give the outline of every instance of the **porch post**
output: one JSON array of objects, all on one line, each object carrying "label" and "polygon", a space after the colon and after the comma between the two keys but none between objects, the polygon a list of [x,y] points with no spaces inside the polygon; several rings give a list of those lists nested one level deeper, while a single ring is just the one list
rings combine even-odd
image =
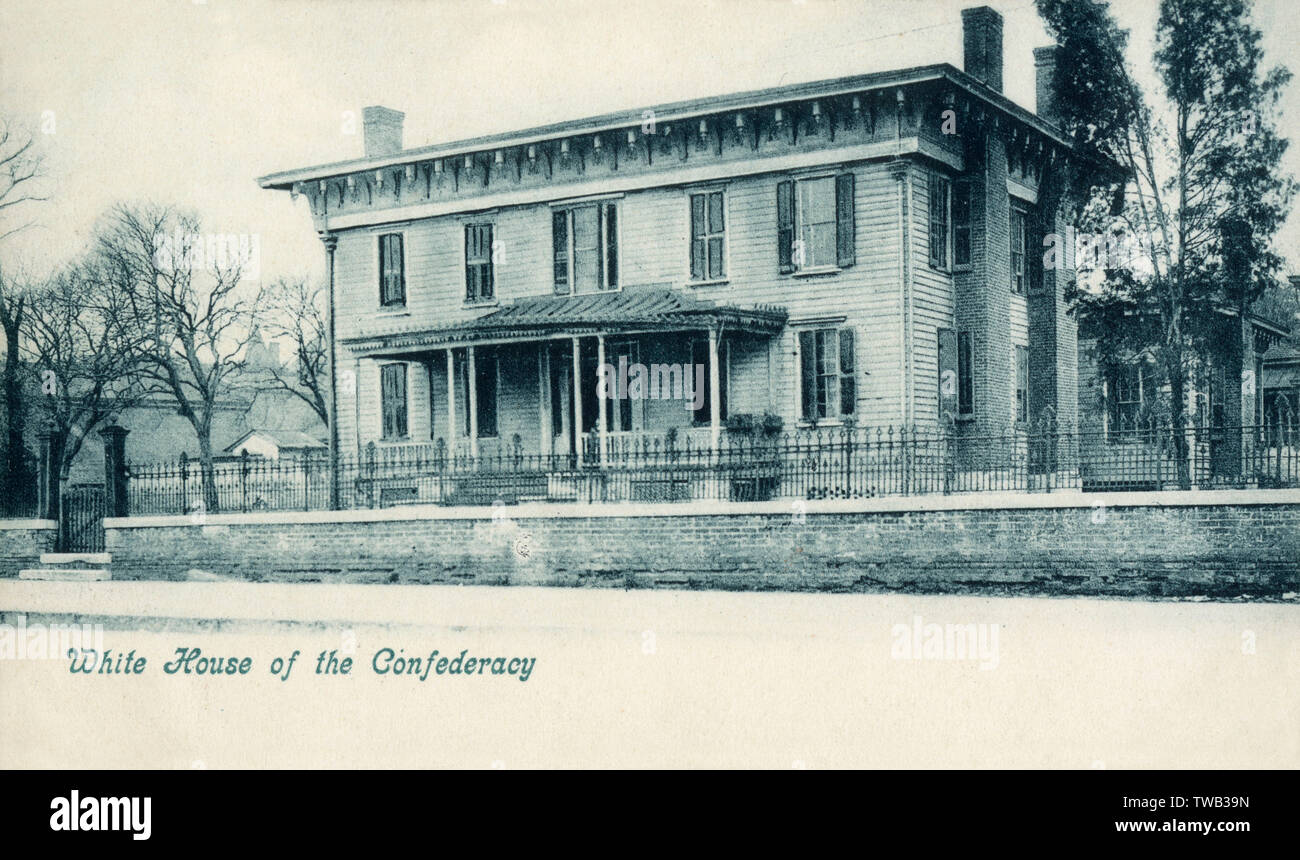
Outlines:
[{"label": "porch post", "polygon": [[719,449],[720,437],[720,380],[718,338],[718,332],[716,327],[710,327],[709,333],[710,415],[711,445],[715,458]]},{"label": "porch post", "polygon": [[538,344],[537,358],[539,387],[539,454],[544,456],[549,453],[550,410],[554,408],[554,404],[549,404],[549,351],[545,340]]},{"label": "porch post", "polygon": [[[598,430],[600,465],[604,468],[607,464],[607,415],[608,409],[607,396],[598,396]],[[603,334],[597,334],[597,384],[606,364],[605,339]],[[604,394],[608,395],[608,387],[611,381],[605,380],[606,390]],[[599,383],[596,390],[600,392]]]},{"label": "porch post", "polygon": [[456,422],[455,387],[454,362],[454,353],[452,347],[447,347],[446,352],[448,421],[447,443],[449,456],[454,458],[455,452]]},{"label": "porch post", "polygon": [[580,370],[580,346],[579,337],[573,336],[572,342],[573,407],[574,425],[571,432],[577,459],[577,463],[580,468],[583,464],[582,409]]},{"label": "porch post", "polygon": [[469,421],[470,449],[472,458],[477,459],[478,451],[477,402],[475,347],[471,345],[467,347],[467,405]]}]

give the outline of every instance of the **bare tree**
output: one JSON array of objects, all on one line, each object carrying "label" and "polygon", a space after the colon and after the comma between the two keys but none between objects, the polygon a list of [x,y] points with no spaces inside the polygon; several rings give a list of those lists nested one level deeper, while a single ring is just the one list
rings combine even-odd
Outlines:
[{"label": "bare tree", "polygon": [[258,381],[272,390],[289,392],[312,408],[323,423],[328,426],[327,322],[323,309],[325,290],[321,285],[312,286],[305,278],[278,280],[263,287],[257,300],[261,330],[274,339],[288,344],[294,353],[292,362],[264,370]]},{"label": "bare tree", "polygon": [[[26,410],[23,394],[25,386],[20,356],[20,335],[25,314],[24,279],[14,266],[0,266],[0,325],[4,332],[5,359],[3,369],[3,393],[6,430],[0,442],[4,446],[3,461],[4,475],[0,488],[1,504],[13,512],[26,512],[35,500],[34,480],[24,441]],[[12,120],[0,116],[0,242],[35,223],[29,218],[30,204],[48,199],[39,190],[43,173],[43,156],[30,133],[22,129]]]},{"label": "bare tree", "polygon": [[99,266],[129,300],[133,320],[140,329],[139,371],[146,385],[176,401],[178,413],[192,425],[198,440],[205,510],[216,511],[220,506],[213,471],[212,429],[215,411],[234,388],[245,366],[248,346],[255,330],[255,307],[240,292],[241,264],[237,254],[224,253],[205,239],[197,217],[154,205],[118,206],[110,213],[98,235]]},{"label": "bare tree", "polygon": [[131,314],[130,297],[122,293],[90,265],[80,262],[52,276],[47,283],[31,292],[23,325],[25,355],[36,375],[42,395],[37,407],[50,425],[62,431],[63,447],[58,460],[60,483],[67,483],[71,467],[89,434],[138,400],[143,390],[136,363],[142,343],[141,332]]},{"label": "bare tree", "polygon": [[37,146],[34,136],[11,119],[0,116],[0,241],[32,225],[25,204],[49,199],[42,194],[39,180],[44,176],[44,158]]}]

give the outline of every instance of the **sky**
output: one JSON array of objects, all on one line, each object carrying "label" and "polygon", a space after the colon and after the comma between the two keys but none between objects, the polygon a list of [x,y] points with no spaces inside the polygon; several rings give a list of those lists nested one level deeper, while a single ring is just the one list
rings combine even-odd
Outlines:
[{"label": "sky", "polygon": [[[360,108],[379,103],[406,112],[405,146],[412,147],[676,100],[938,62],[962,66],[960,11],[970,0],[411,0],[0,0],[0,112],[33,128],[47,157],[49,201],[30,207],[36,225],[4,243],[5,259],[41,273],[83,249],[98,217],[118,201],[155,201],[195,210],[211,232],[256,237],[261,278],[324,276],[324,252],[311,226],[306,200],[259,188],[255,178],[277,171],[361,156]],[[1034,108],[1033,47],[1050,43],[1030,0],[988,3],[1004,15],[1004,91],[1015,102]],[[1266,63],[1299,67],[1300,21],[1292,0],[1255,0],[1255,20],[1265,34]],[[1112,0],[1112,11],[1132,35],[1130,60],[1143,83],[1155,85],[1149,63],[1157,0]],[[1300,216],[1290,217],[1276,243],[1291,272],[1300,271]],[[1300,79],[1284,96],[1282,132],[1300,138]],[[1299,140],[1286,158],[1286,169],[1300,176]]]}]

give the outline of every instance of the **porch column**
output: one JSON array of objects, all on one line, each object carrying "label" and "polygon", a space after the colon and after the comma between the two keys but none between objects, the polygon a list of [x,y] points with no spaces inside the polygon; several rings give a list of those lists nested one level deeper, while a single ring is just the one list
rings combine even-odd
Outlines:
[{"label": "porch column", "polygon": [[580,369],[580,339],[575,336],[572,340],[573,411],[574,419],[574,425],[571,432],[579,468],[583,463],[582,408]]},{"label": "porch column", "polygon": [[710,390],[710,415],[711,445],[715,458],[719,448],[721,427],[720,422],[720,380],[718,338],[718,332],[716,327],[709,329],[709,368]]},{"label": "porch column", "polygon": [[475,347],[471,345],[467,347],[467,405],[469,420],[470,452],[472,457],[477,459],[478,451],[477,398],[476,375]]},{"label": "porch column", "polygon": [[549,404],[549,351],[547,347],[547,342],[543,341],[538,346],[537,356],[539,387],[539,454],[544,456],[549,453],[550,433],[550,410],[554,409],[554,404]]},{"label": "porch column", "polygon": [[[607,415],[608,409],[607,396],[598,396],[598,430],[600,463],[603,468],[607,465]],[[603,334],[597,334],[597,391],[599,395],[601,389],[599,383],[606,362],[605,345],[605,339]],[[605,380],[605,394],[608,395],[609,380]]]},{"label": "porch column", "polygon": [[455,387],[454,360],[454,351],[449,346],[446,351],[448,422],[447,442],[449,456],[454,458],[455,452],[456,422]]}]

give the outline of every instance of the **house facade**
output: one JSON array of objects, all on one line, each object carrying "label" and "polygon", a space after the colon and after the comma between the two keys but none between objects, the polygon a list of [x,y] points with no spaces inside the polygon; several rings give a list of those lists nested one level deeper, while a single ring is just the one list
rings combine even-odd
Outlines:
[{"label": "house facade", "polygon": [[1071,276],[1071,241],[1053,268],[1041,265],[1044,236],[1067,234],[1058,179],[1070,146],[1049,119],[1053,48],[1037,50],[1040,117],[1002,95],[1002,19],[993,9],[964,10],[965,69],[942,64],[670,104],[436,146],[402,148],[402,113],[383,107],[366,108],[364,158],[266,175],[260,185],[306,197],[330,261],[338,451],[435,446],[458,454],[567,456],[593,465],[661,441],[717,447],[736,426],[763,423],[789,431],[845,427],[951,427],[968,436],[1003,433],[1049,412],[1066,431],[1078,424],[1076,336],[1063,294]]}]

